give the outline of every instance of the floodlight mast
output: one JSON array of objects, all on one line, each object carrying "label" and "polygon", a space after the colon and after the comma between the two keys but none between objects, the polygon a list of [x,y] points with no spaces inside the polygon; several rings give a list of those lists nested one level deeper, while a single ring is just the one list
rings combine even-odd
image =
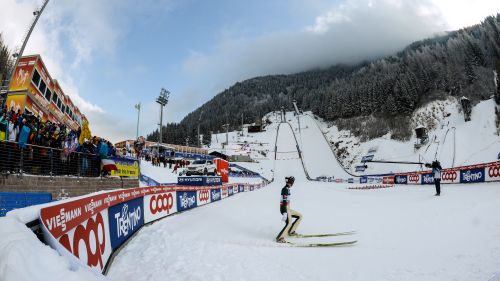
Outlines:
[{"label": "floodlight mast", "polygon": [[[23,44],[19,50],[14,52],[13,57],[17,58],[16,59],[13,68],[8,76],[7,85],[6,83],[7,88],[5,92],[5,96],[3,102],[4,103],[6,102],[6,98],[9,89],[14,77],[16,69],[18,65],[19,61],[22,56],[28,41],[42,13],[47,5],[49,1],[50,0],[45,0],[44,4],[39,9],[34,11],[33,14],[35,17],[30,27],[24,36]],[[3,89],[2,92],[4,92]],[[2,82],[1,80],[0,83]]]},{"label": "floodlight mast", "polygon": [[163,108],[167,105],[169,100],[170,92],[164,88],[161,88],[160,95],[156,100],[157,103],[160,104],[160,109],[159,136],[159,144],[163,143],[162,142],[162,128],[163,112]]}]

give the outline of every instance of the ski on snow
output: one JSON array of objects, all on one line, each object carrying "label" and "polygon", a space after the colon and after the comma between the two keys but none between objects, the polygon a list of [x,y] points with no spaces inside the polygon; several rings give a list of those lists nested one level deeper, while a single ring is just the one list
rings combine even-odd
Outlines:
[{"label": "ski on snow", "polygon": [[349,246],[354,244],[358,241],[356,240],[352,241],[339,242],[329,243],[299,243],[291,242],[287,241],[282,244],[287,244],[294,247],[336,247]]},{"label": "ski on snow", "polygon": [[346,232],[331,233],[325,234],[298,234],[292,235],[289,237],[296,238],[302,238],[321,237],[326,237],[337,236],[352,235],[356,233],[356,231],[350,231]]}]

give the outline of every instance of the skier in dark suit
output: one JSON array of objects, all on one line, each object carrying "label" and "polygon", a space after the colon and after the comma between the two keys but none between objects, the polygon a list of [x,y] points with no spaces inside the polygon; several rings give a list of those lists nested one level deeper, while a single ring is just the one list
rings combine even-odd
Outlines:
[{"label": "skier in dark suit", "polygon": [[[276,238],[276,241],[280,243],[285,243],[285,236],[292,236],[297,235],[295,231],[300,223],[303,216],[298,212],[290,208],[290,189],[294,183],[295,179],[293,176],[285,177],[286,185],[282,188],[281,193],[280,208],[280,212],[283,216],[283,220],[285,220],[285,225]],[[292,219],[296,219],[293,221],[292,223]]]}]

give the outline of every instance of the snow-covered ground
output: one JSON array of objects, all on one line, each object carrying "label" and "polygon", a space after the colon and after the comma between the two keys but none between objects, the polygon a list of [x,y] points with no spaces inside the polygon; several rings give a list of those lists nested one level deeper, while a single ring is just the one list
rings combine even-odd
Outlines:
[{"label": "snow-covered ground", "polygon": [[[407,186],[376,190],[348,190],[346,185],[306,181],[300,160],[292,156],[288,160],[277,160],[274,164],[276,182],[260,190],[243,194],[178,215],[166,218],[142,229],[117,256],[107,276],[115,280],[163,280],[167,278],[175,280],[388,280],[489,280],[500,268],[500,222],[496,216],[500,211],[500,185],[496,183],[444,186],[441,197],[435,197],[431,186]],[[352,247],[334,248],[294,248],[274,243],[275,237],[283,226],[279,212],[279,193],[286,175],[295,175],[296,183],[292,190],[292,207],[305,215],[299,231],[303,233],[325,233],[356,230],[357,234],[343,237],[310,239],[302,241],[341,241],[355,239],[359,242]],[[291,129],[283,124],[279,132],[277,153],[296,150]],[[308,164],[310,169],[320,169],[321,160]],[[319,139],[311,138],[305,146],[312,145]]]},{"label": "snow-covered ground", "polygon": [[[307,181],[296,148],[293,131],[304,153],[305,165],[309,173],[343,173],[310,116],[301,117],[301,134],[297,134],[298,125],[295,117],[288,113],[287,118],[292,126],[275,123],[268,125],[265,132],[240,136],[233,132],[234,139],[252,146],[251,154],[261,157],[255,163],[240,163],[258,172],[262,171],[274,177],[273,183],[257,191],[239,194],[230,198],[163,219],[141,229],[118,254],[111,266],[107,277],[112,280],[301,280],[346,280],[355,281],[390,280],[421,281],[446,280],[467,281],[471,280],[500,281],[500,263],[500,219],[500,183],[443,185],[441,197],[434,197],[433,186],[403,186],[373,190],[347,190],[348,185]],[[67,261],[53,250],[39,242],[32,233],[13,217],[0,218],[0,280],[100,280],[85,270],[71,271]],[[302,233],[326,233],[356,230],[356,235],[325,238],[289,239],[316,242],[358,240],[354,246],[338,248],[295,248],[273,242],[283,225],[279,209],[279,195],[285,176],[294,175],[297,181],[292,189],[292,207],[305,215],[298,231]],[[164,168],[152,169],[143,165],[143,169],[162,182],[168,182],[171,171]],[[387,147],[382,138],[378,151],[398,151],[399,147],[392,143]],[[279,125],[276,154],[278,160],[274,161],[274,143]],[[477,161],[486,162],[491,159],[483,155]],[[481,145],[488,141],[476,140]]]},{"label": "snow-covered ground", "polygon": [[139,233],[116,258],[108,276],[115,280],[163,280],[167,277],[172,280],[381,280],[440,280],[489,280],[495,273],[500,271],[500,223],[496,216],[500,211],[500,186],[496,184],[485,184],[445,186],[441,197],[436,198],[431,187],[402,187],[378,190],[346,190],[344,186],[298,181],[293,189],[292,207],[305,215],[299,230],[303,233],[319,233],[356,230],[359,234],[332,239],[322,239],[310,241],[341,241],[351,239],[359,240],[355,246],[343,248],[299,248],[281,247],[273,242],[282,225],[278,204],[281,183],[277,183],[259,191],[240,195],[223,201],[162,220],[142,229]]}]

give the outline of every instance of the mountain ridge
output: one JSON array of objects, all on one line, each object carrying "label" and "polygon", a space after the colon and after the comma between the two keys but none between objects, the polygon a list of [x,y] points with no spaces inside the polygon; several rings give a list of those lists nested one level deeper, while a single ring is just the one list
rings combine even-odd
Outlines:
[{"label": "mountain ridge", "polygon": [[[163,141],[170,143],[197,145],[196,133],[199,124],[201,134],[205,136],[222,131],[222,124],[229,124],[229,129],[236,129],[243,123],[259,122],[264,114],[284,107],[291,110],[292,100],[296,100],[299,106],[304,110],[309,110],[328,121],[351,123],[357,122],[356,118],[372,116],[380,128],[374,133],[358,132],[368,139],[378,137],[388,132],[399,132],[391,135],[396,139],[406,140],[411,136],[409,117],[416,109],[428,102],[453,96],[466,96],[475,104],[494,95],[499,103],[500,99],[500,91],[494,82],[494,69],[500,67],[500,14],[486,18],[482,23],[443,35],[414,42],[396,54],[371,61],[366,61],[356,65],[335,65],[325,69],[318,69],[287,75],[268,75],[251,78],[237,83],[216,95],[209,101],[187,115],[178,123],[169,123],[163,130]],[[158,137],[158,130],[148,135],[148,139],[155,141]],[[209,144],[210,137],[203,137],[203,144]],[[202,111],[202,118],[198,125]]]}]

